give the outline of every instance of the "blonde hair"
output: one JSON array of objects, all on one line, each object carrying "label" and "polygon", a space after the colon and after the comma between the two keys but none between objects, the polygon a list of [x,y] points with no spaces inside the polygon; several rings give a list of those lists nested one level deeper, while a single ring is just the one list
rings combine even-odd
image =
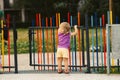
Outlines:
[{"label": "blonde hair", "polygon": [[64,32],[65,34],[69,32],[70,32],[70,24],[67,22],[62,22],[59,26],[59,27],[63,34]]}]

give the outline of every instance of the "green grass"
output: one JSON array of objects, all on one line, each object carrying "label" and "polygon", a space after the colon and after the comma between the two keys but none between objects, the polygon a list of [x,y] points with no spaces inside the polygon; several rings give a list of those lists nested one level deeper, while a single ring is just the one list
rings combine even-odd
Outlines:
[{"label": "green grass", "polygon": [[18,53],[28,53],[29,51],[29,43],[28,38],[29,40],[28,33],[28,29],[17,29],[18,33],[17,46]]},{"label": "green grass", "polygon": [[[28,37],[28,29],[17,29],[17,36],[18,34],[17,41],[17,53],[19,54],[24,53],[28,53],[29,52],[29,48]],[[14,52],[14,48],[13,35],[13,30],[10,30],[10,51],[12,55]],[[5,48],[5,54],[9,53],[8,52],[8,47],[6,44],[4,50]],[[1,45],[1,39],[0,41],[0,47]],[[0,36],[1,36],[1,35],[0,34]]]},{"label": "green grass", "polygon": [[[29,53],[29,42],[28,29],[24,29],[20,28],[18,29],[17,30],[18,35],[17,44],[17,50],[18,54],[27,53]],[[45,47],[45,51],[49,52],[53,51],[53,47],[50,39],[50,31],[49,29],[48,36],[48,41],[47,39],[45,40],[45,44],[48,44],[48,48],[46,45]],[[10,41],[11,46],[10,44],[11,50],[10,48],[12,54],[14,52],[14,51],[13,47],[14,49],[13,38],[13,32],[14,31],[10,30],[10,39],[11,43]],[[89,43],[91,47],[92,44],[92,36],[91,38],[92,34],[92,30],[90,28],[89,33],[90,33],[89,36]],[[100,34],[100,30],[98,28],[98,45],[100,45],[100,36],[99,38]],[[79,47],[78,42],[78,35],[76,39],[77,40],[76,43],[77,50],[79,50],[78,45]],[[85,35],[84,33],[85,40],[84,38],[85,45],[84,45],[86,49],[86,34],[84,31]],[[36,39],[37,38],[35,33],[35,44],[36,44],[35,48],[37,48],[37,46],[38,46],[36,42],[37,42]],[[95,34],[95,29],[94,32],[94,40],[95,38],[94,43],[94,45],[96,41],[95,37],[96,35]],[[5,53],[7,53],[7,46],[5,46]],[[81,48],[81,43],[82,43],[80,40],[80,50]],[[71,42],[71,49],[73,45],[72,44]],[[46,35],[46,31],[44,32],[45,34]],[[0,44],[1,46],[1,42],[0,40]],[[56,44],[57,46],[57,42],[55,42]],[[46,38],[46,36],[44,37]],[[56,32],[55,33],[56,35]],[[71,41],[72,43],[72,40]]]}]

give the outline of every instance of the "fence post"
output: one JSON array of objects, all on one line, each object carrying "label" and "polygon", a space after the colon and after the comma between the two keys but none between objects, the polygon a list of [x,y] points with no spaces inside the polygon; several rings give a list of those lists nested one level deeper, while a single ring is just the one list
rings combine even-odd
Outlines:
[{"label": "fence post", "polygon": [[31,66],[32,64],[32,47],[30,46],[32,46],[31,42],[32,40],[32,36],[33,34],[30,28],[29,29],[29,56],[30,54],[29,58],[29,62]]},{"label": "fence post", "polygon": [[84,47],[84,30],[82,26],[81,30],[82,29],[81,33],[82,35],[81,34],[82,38],[81,36],[82,40],[81,42],[82,50],[82,60],[83,66],[85,66],[85,62],[84,51],[85,50]]},{"label": "fence post", "polygon": [[90,60],[89,47],[89,33],[88,20],[88,16],[89,15],[85,14],[85,21],[86,33],[86,45],[87,57],[87,72],[85,73],[90,73]]},{"label": "fence post", "polygon": [[110,47],[109,45],[110,41],[109,43],[110,35],[110,30],[109,29],[110,25],[106,24],[106,36],[107,48],[107,74],[110,74]]},{"label": "fence post", "polygon": [[14,46],[14,55],[15,67],[15,73],[18,73],[18,64],[17,61],[18,63],[17,56],[17,43],[16,45],[17,37],[17,33],[15,25],[15,16],[13,16],[13,34]]}]

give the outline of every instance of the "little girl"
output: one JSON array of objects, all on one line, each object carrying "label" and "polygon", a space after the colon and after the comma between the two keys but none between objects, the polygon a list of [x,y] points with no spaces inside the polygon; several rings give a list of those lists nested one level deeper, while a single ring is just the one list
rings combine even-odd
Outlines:
[{"label": "little girl", "polygon": [[59,25],[58,34],[58,42],[57,57],[58,69],[58,73],[62,73],[63,72],[62,67],[62,61],[64,61],[64,65],[65,67],[64,71],[67,75],[69,73],[68,64],[68,59],[69,49],[68,49],[70,46],[70,36],[77,35],[78,31],[77,29],[77,25],[74,26],[74,30],[76,30],[74,32],[70,33],[70,24],[67,22],[63,22]]}]

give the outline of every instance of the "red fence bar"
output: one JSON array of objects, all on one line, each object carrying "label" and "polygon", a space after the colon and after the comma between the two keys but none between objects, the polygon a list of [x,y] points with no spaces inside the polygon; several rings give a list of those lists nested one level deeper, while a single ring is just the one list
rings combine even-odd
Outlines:
[{"label": "red fence bar", "polygon": [[[53,45],[52,45],[53,44],[53,40],[52,37],[53,35],[52,35],[52,29],[50,30],[50,42],[51,42],[51,49],[52,51],[55,51],[53,50]],[[51,53],[51,56],[52,56],[51,58],[52,58],[52,65],[54,64],[54,59],[53,59],[54,58],[54,54],[53,53]],[[50,17],[50,26],[52,28],[52,25],[53,23],[52,23],[52,17]],[[53,70],[53,66],[52,66],[52,70]]]},{"label": "red fence bar", "polygon": [[9,71],[9,73],[11,69],[10,68],[11,64],[10,53],[10,33],[9,29],[10,25],[10,16],[11,15],[7,14],[7,21],[8,33],[8,59]]},{"label": "red fence bar", "polygon": [[104,65],[106,71],[106,40],[105,31],[105,27],[104,29],[105,25],[105,17],[103,13],[102,17],[102,21],[103,31],[103,39],[104,51]]},{"label": "red fence bar", "polygon": [[[80,29],[78,29],[78,42],[79,54],[79,59],[80,63],[79,61],[80,66],[82,65],[82,58],[81,49],[80,42],[81,44],[80,40],[81,42],[80,38],[81,40],[80,36],[81,38],[80,33]],[[80,12],[78,12],[78,26],[80,26]],[[80,67],[80,71],[82,71],[81,67]]]},{"label": "red fence bar", "polygon": [[[48,50],[48,40],[49,42],[48,35],[48,30],[46,30],[46,47]],[[47,50],[47,63],[49,66],[49,52]],[[48,28],[48,17],[46,17],[46,28]],[[48,69],[49,71],[49,67],[48,65]]]},{"label": "red fence bar", "polygon": [[[41,64],[42,64],[42,32],[43,31],[39,30],[39,51],[40,53],[38,55],[38,63]],[[43,27],[40,25],[42,25],[41,20],[41,14],[39,14],[39,27]],[[39,70],[42,70],[42,67],[40,65]]]}]

